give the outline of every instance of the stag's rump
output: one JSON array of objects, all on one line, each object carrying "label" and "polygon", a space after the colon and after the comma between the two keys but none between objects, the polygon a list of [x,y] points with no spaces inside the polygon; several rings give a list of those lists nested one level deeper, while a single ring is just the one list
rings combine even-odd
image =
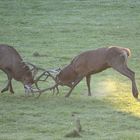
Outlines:
[{"label": "stag's rump", "polygon": [[14,48],[7,45],[1,44],[0,47],[0,68],[4,69],[7,68],[12,69],[16,63],[15,62],[20,60],[21,61],[22,60],[18,53],[17,52]]},{"label": "stag's rump", "polygon": [[109,66],[116,65],[124,64],[125,63],[126,65],[128,57],[131,55],[131,52],[129,48],[124,48],[116,46],[110,46],[112,47],[108,47],[107,55],[106,56],[106,60]]}]

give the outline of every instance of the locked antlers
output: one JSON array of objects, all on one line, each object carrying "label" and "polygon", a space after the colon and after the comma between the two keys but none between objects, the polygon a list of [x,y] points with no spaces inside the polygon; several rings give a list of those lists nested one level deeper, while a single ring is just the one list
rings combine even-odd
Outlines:
[{"label": "locked antlers", "polygon": [[[34,82],[35,88],[31,87],[30,90],[33,93],[39,93],[38,97],[40,97],[40,95],[44,92],[49,90],[53,90],[53,95],[55,92],[55,90],[57,90],[56,94],[60,93],[59,92],[58,85],[56,84],[55,75],[55,74],[59,73],[60,69],[53,69],[47,70],[43,68],[37,66],[29,62],[22,62],[29,66],[31,73],[32,71],[32,76],[34,80]],[[45,88],[42,89],[42,85],[44,85],[45,87]],[[45,84],[45,86],[44,83],[48,83],[46,84],[48,85]],[[53,86],[49,86],[52,85],[53,82]],[[46,89],[46,85],[47,87]]]},{"label": "locked antlers", "polygon": [[[49,90],[53,90],[53,95],[55,92],[55,88],[57,90],[56,94],[58,94],[59,93],[58,84],[57,84],[53,74],[59,73],[58,72],[59,69],[54,69],[56,70],[46,70],[36,78],[35,83],[36,86],[39,91],[39,96],[38,97],[44,92]],[[53,84],[51,82],[55,83],[53,86],[46,88],[42,90],[40,90],[39,86],[39,82],[46,82],[50,84],[50,83]]]}]

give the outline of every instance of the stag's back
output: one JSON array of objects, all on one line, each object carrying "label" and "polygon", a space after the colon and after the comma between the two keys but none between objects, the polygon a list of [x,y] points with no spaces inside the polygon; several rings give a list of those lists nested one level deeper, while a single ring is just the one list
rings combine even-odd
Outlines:
[{"label": "stag's back", "polygon": [[126,62],[128,56],[130,56],[130,50],[127,48],[123,48],[116,46],[113,46],[109,47],[99,48],[95,50],[92,50],[84,52],[77,56],[72,60],[71,64],[73,67],[74,71],[80,75],[87,76],[85,75],[97,73],[102,71],[112,66],[112,63],[115,63],[117,59],[120,59],[119,61],[123,61],[121,59],[125,59]]},{"label": "stag's back", "polygon": [[7,45],[0,45],[0,69],[4,71],[8,71],[13,78],[18,81],[31,81],[31,82],[33,81],[32,76],[32,74],[29,68],[23,61],[21,57],[17,51],[12,47]]},{"label": "stag's back", "polygon": [[82,76],[89,74],[95,73],[103,70],[107,68],[107,64],[105,60],[106,59],[107,49],[108,48],[99,48],[99,49],[87,51],[82,53],[73,59],[71,63],[73,65],[73,69],[75,69],[75,71],[81,75],[84,75]]},{"label": "stag's back", "polygon": [[5,69],[6,68],[13,69],[17,63],[18,62],[22,61],[22,59],[18,53],[13,47],[6,45],[1,44],[0,47],[0,69]]}]

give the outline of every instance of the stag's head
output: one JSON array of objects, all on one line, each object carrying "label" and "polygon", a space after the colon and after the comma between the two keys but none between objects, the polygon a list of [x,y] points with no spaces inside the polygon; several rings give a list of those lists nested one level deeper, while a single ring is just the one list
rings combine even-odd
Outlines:
[{"label": "stag's head", "polygon": [[23,83],[25,90],[25,92],[29,92],[27,93],[31,92],[31,87],[34,82],[33,75],[32,77],[32,72],[30,70],[29,66],[28,66],[24,63],[23,62],[22,76],[21,82]]},{"label": "stag's head", "polygon": [[22,83],[25,85],[32,85],[34,82],[34,78],[32,74],[33,73],[29,71],[24,74]]},{"label": "stag's head", "polygon": [[60,85],[65,85],[69,87],[72,87],[73,83],[77,77],[77,75],[75,71],[74,72],[73,68],[71,64],[69,65],[68,65],[62,69],[59,73],[60,74],[57,74],[55,79],[57,84]]},{"label": "stag's head", "polygon": [[37,73],[39,68],[38,68],[34,65],[30,63],[28,63],[22,62],[22,69],[23,67],[22,72],[22,77],[21,82],[23,83],[25,90],[26,93],[32,92],[33,91],[32,86],[35,82],[35,77]]}]

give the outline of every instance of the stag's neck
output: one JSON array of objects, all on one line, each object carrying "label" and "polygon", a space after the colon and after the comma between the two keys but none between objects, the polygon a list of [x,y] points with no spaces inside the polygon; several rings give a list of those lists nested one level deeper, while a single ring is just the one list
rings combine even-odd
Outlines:
[{"label": "stag's neck", "polygon": [[[18,61],[17,64],[18,62],[18,67],[19,68],[15,68],[14,75],[14,79],[16,79],[18,81],[22,81],[24,76],[29,72],[30,72],[30,70],[28,66],[22,61]],[[15,66],[16,67],[17,67],[17,65]]]}]

